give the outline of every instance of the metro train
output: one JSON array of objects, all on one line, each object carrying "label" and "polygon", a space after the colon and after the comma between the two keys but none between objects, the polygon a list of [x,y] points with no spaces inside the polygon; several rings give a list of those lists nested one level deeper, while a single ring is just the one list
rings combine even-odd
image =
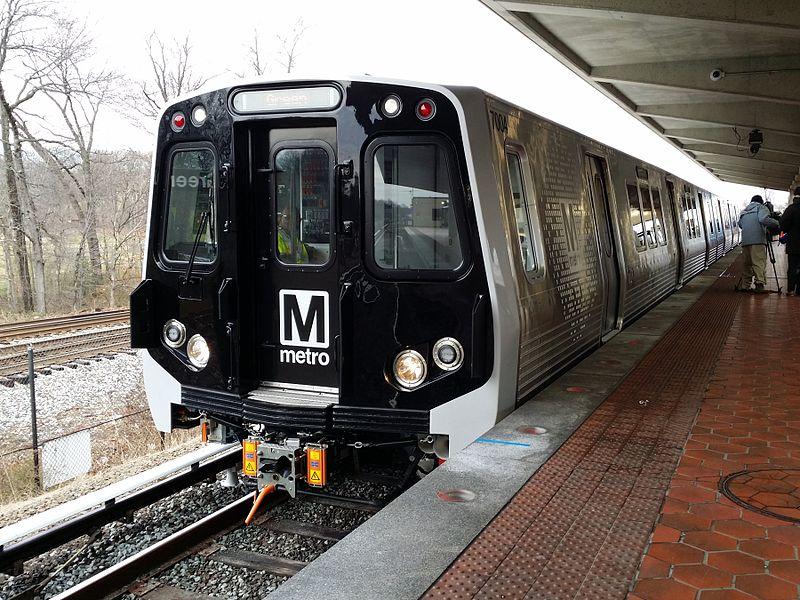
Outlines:
[{"label": "metro train", "polygon": [[142,349],[146,390],[152,416],[159,431],[202,424],[211,439],[244,441],[244,475],[294,491],[297,485],[324,486],[326,450],[394,441],[443,458],[468,445],[563,371],[739,243],[735,206],[668,172],[474,88],[366,79],[288,80],[236,85],[176,100],[160,116],[154,160],[143,280],[130,297],[132,346]]}]

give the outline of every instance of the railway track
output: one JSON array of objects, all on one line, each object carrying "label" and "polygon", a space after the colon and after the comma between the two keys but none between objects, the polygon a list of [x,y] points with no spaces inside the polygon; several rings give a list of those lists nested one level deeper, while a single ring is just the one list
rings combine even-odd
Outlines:
[{"label": "railway track", "polygon": [[0,342],[26,337],[32,337],[92,327],[124,323],[129,320],[129,312],[127,308],[122,309],[38,319],[4,324],[0,324]]},{"label": "railway track", "polygon": [[[310,562],[287,557],[277,552],[254,551],[251,547],[242,547],[242,540],[233,540],[234,535],[245,529],[241,523],[253,504],[254,494],[249,494],[184,528],[134,555],[54,597],[60,600],[94,599],[99,597],[162,599],[227,597],[226,590],[219,590],[222,596],[214,596],[214,590],[201,585],[196,589],[189,589],[185,584],[181,587],[165,582],[162,576],[177,564],[199,556],[205,561],[239,569],[269,574],[282,581],[296,574]],[[262,506],[260,516],[249,526],[250,530],[292,536],[308,541],[325,543],[325,550],[340,540],[352,530],[337,528],[292,518],[285,518],[275,514],[278,508],[302,503],[325,505],[340,510],[358,511],[370,515],[378,511],[382,505],[361,500],[320,495],[303,496],[293,499],[283,492],[271,495]]]},{"label": "railway track", "polygon": [[[3,571],[12,567],[16,577],[0,581],[0,596],[12,600],[102,598],[162,600],[256,597],[267,595],[372,516],[406,487],[403,462],[379,460],[380,475],[360,470],[338,475],[327,493],[300,490],[294,500],[282,491],[266,496],[253,523],[244,527],[244,520],[253,505],[255,495],[244,488],[227,489],[208,482],[209,475],[239,456],[239,451],[222,454],[215,460],[116,502],[107,502],[96,511],[85,514],[5,548]],[[196,510],[198,499],[215,497],[224,500],[209,510]],[[130,549],[117,551],[119,544]],[[191,486],[183,488],[182,479]]]}]

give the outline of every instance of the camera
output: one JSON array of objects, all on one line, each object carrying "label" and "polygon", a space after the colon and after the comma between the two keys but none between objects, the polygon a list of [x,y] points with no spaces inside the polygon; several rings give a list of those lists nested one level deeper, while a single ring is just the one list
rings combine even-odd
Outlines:
[{"label": "camera", "polygon": [[726,74],[724,70],[720,68],[712,70],[709,76],[711,80],[715,82],[719,81],[724,78]]},{"label": "camera", "polygon": [[748,142],[749,146],[751,155],[755,156],[760,150],[764,140],[763,133],[758,129],[754,129],[749,133]]}]

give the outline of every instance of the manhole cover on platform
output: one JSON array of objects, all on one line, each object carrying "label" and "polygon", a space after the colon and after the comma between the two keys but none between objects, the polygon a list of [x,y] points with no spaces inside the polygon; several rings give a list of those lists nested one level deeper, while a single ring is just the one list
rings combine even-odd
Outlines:
[{"label": "manhole cover on platform", "polygon": [[787,468],[741,471],[727,476],[720,481],[720,491],[731,500],[743,507],[762,514],[793,522],[800,522],[800,469],[791,469]]}]

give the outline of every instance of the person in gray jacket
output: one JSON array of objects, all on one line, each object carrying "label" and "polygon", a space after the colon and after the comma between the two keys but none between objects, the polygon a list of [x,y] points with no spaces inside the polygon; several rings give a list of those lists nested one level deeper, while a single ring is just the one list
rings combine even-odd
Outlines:
[{"label": "person in gray jacket", "polygon": [[765,293],[767,249],[767,227],[778,227],[779,223],[770,216],[770,211],[764,204],[764,199],[760,195],[756,195],[751,198],[751,202],[740,214],[738,224],[742,231],[740,243],[743,249],[744,263],[744,269],[735,289],[739,291],[750,291],[751,282],[755,277],[755,293]]}]

